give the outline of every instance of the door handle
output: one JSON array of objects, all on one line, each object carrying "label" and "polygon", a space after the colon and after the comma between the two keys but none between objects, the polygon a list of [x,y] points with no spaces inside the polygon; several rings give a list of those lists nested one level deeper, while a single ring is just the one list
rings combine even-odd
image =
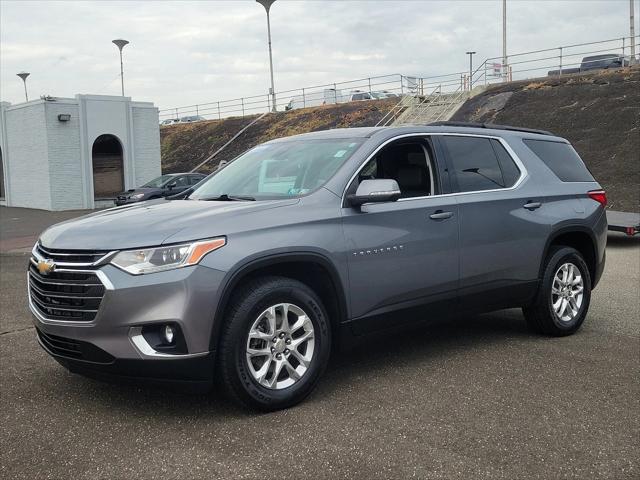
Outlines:
[{"label": "door handle", "polygon": [[528,202],[523,206],[524,208],[529,210],[532,211],[542,206],[541,202]]},{"label": "door handle", "polygon": [[430,215],[429,214],[429,218],[434,220],[447,219],[453,216],[453,213],[449,211],[446,212],[441,210],[437,210],[436,212]]}]

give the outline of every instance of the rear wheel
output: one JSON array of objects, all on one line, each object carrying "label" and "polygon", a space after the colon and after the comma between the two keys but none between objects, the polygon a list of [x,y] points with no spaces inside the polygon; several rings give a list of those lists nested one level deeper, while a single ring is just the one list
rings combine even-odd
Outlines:
[{"label": "rear wheel", "polygon": [[220,376],[226,390],[231,396],[250,408],[267,411],[285,408],[300,402],[312,391],[324,370],[328,361],[331,340],[328,320],[322,303],[315,293],[303,283],[285,277],[265,277],[250,282],[233,297],[220,342],[219,359]]},{"label": "rear wheel", "polygon": [[576,250],[570,247],[555,247],[548,256],[539,290],[533,304],[523,309],[524,314],[528,324],[534,330],[547,335],[556,336],[563,336],[572,334],[578,330],[584,321],[589,307],[591,295],[591,281],[589,271],[581,254]]}]

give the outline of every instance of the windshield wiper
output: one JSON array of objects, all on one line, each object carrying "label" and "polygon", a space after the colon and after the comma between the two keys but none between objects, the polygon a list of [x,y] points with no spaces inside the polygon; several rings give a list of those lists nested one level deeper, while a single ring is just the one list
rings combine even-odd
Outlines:
[{"label": "windshield wiper", "polygon": [[198,199],[205,201],[253,201],[257,200],[253,197],[249,196],[236,195],[222,194],[222,195],[211,197],[205,197]]}]

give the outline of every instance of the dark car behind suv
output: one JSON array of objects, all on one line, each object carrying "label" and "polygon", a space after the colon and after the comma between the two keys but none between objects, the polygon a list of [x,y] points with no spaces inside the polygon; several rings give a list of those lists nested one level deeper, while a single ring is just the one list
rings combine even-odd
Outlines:
[{"label": "dark car behind suv", "polygon": [[575,333],[586,319],[592,292],[599,280],[604,266],[607,225],[605,211],[606,195],[567,140],[542,132],[507,127],[445,125],[340,129],[273,140],[247,151],[179,200],[147,202],[111,209],[49,227],[34,247],[29,267],[29,302],[41,346],[56,360],[74,372],[92,376],[177,381],[192,385],[211,385],[215,373],[221,386],[240,402],[257,409],[270,410],[291,406],[305,398],[319,381],[333,345],[346,345],[368,333],[449,316],[520,307],[531,328],[546,335],[559,336]]},{"label": "dark car behind suv", "polygon": [[117,197],[115,203],[117,206],[176,195],[184,191],[197,184],[207,176],[199,173],[176,173],[162,175],[141,186],[134,189],[130,189],[125,192],[120,193]]}]

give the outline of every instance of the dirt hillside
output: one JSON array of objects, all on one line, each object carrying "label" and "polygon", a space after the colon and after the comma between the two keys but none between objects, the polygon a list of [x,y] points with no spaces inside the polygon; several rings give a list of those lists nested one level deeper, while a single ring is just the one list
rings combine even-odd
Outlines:
[{"label": "dirt hillside", "polygon": [[[596,178],[608,191],[610,209],[640,212],[640,67],[517,82],[493,87],[466,102],[454,116],[453,120],[494,123],[544,129],[569,139],[578,151]],[[281,112],[267,116],[243,134],[215,159],[201,169],[205,172],[212,171],[221,160],[229,160],[251,147],[271,139],[306,132],[339,127],[372,126],[397,103],[396,99],[358,102]],[[161,127],[162,157],[163,172],[189,171],[221,146],[256,116]]]},{"label": "dirt hillside", "polygon": [[640,212],[640,66],[617,70],[606,70],[590,74],[575,74],[560,78],[547,78],[496,86],[467,101],[451,120],[481,122],[512,125],[548,130],[571,141],[593,174],[608,192],[610,209]]},{"label": "dirt hillside", "polygon": [[[269,115],[252,126],[222,152],[199,171],[210,172],[223,160],[230,160],[251,147],[272,139],[307,132],[343,127],[373,126],[397,103],[397,99],[392,99],[357,102],[293,110]],[[214,152],[257,116],[251,116],[168,126],[161,128],[162,169],[164,173],[180,172],[192,169]]]}]

